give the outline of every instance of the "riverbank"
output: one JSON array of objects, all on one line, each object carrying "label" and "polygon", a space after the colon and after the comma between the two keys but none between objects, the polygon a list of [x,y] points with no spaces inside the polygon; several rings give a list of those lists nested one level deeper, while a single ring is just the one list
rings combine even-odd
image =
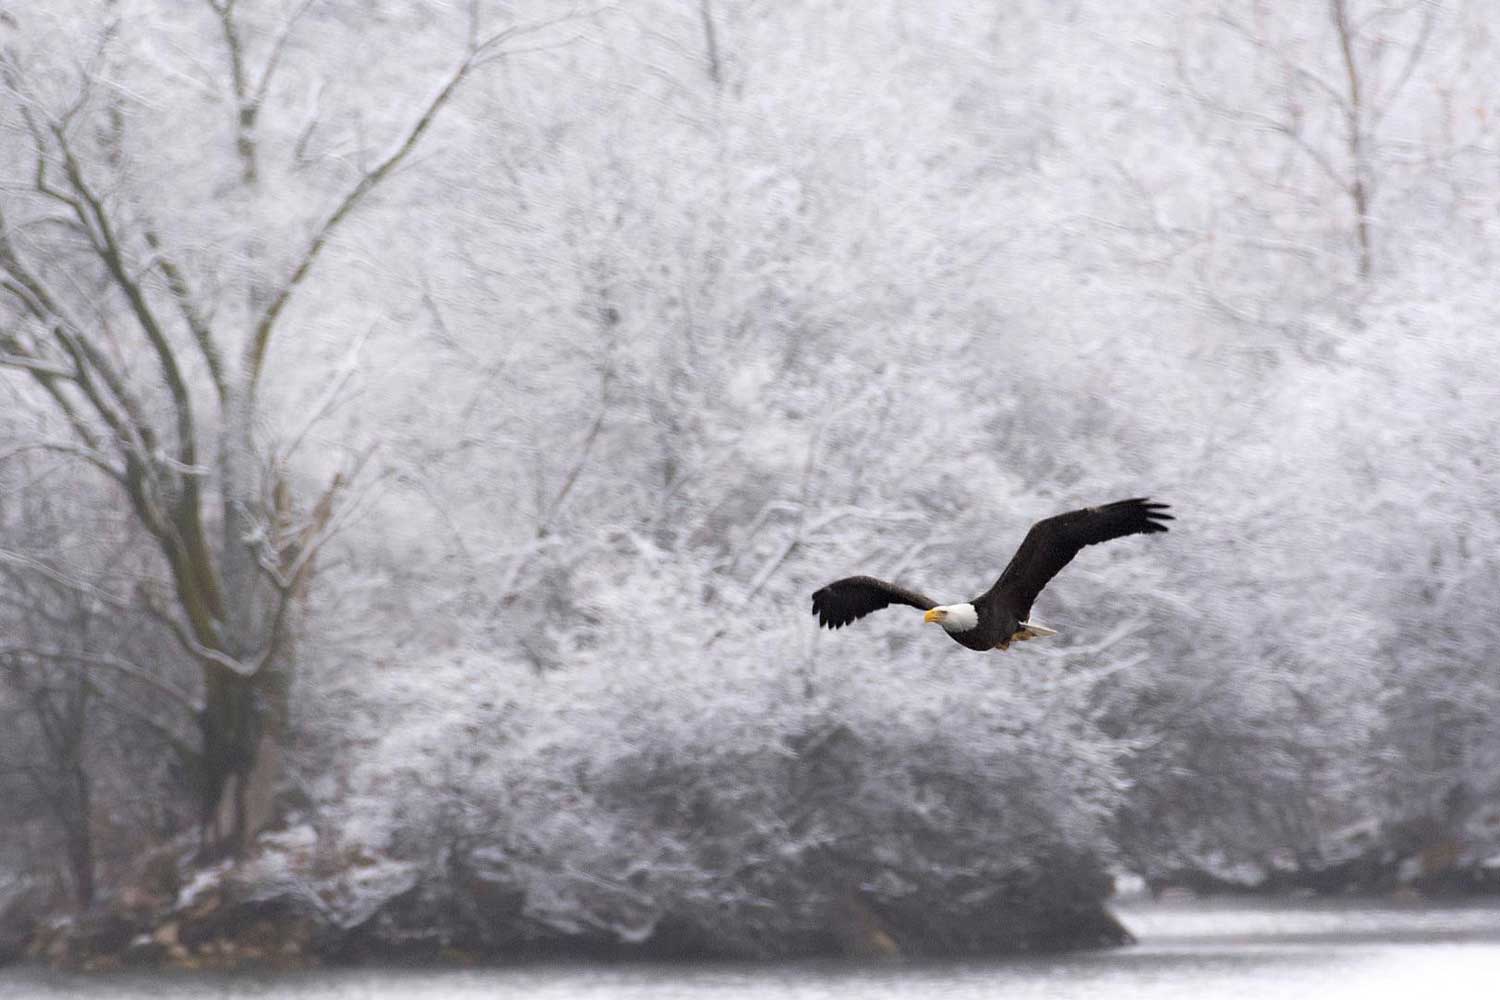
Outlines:
[{"label": "riverbank", "polygon": [[[315,836],[309,827],[296,827],[264,838],[245,861],[195,869],[185,862],[175,869],[165,853],[144,867],[157,881],[131,883],[84,914],[37,916],[14,954],[64,970],[108,971],[132,968],[287,969],[393,961],[410,964],[467,965],[537,960],[591,961],[990,957],[1116,946],[1131,939],[1104,904],[1111,883],[1095,859],[1060,852],[1016,866],[1009,876],[983,882],[961,878],[921,885],[869,859],[827,851],[801,884],[764,899],[764,911],[753,928],[705,918],[703,909],[674,908],[637,894],[633,919],[607,924],[559,918],[527,893],[503,859],[450,858],[440,871],[368,853],[344,859],[345,868],[321,871]],[[624,895],[630,887],[603,885],[598,891]]]},{"label": "riverbank", "polygon": [[1275,996],[1280,1000],[1373,1000],[1405,996],[1480,997],[1500,976],[1500,910],[1487,904],[1424,905],[1388,900],[1173,900],[1155,903],[1142,899],[1120,904],[1118,912],[1140,943],[1133,947],[1004,960],[732,963],[518,963],[488,968],[408,968],[389,964],[273,973],[133,970],[87,974],[53,970],[36,964],[0,969],[0,998],[7,1000],[175,1000],[210,995],[230,1000],[271,995],[296,1000],[358,996],[372,1000],[465,1000],[516,995],[533,1000],[572,1000],[580,996],[607,996],[615,1000],[702,1000],[983,1000],[999,996],[1020,1000],[1080,1000],[1104,997],[1155,1000]]}]

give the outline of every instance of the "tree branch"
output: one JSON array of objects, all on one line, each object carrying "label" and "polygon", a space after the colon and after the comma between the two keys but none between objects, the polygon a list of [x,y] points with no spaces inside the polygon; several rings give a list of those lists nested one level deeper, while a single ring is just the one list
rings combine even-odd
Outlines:
[{"label": "tree branch", "polygon": [[278,319],[293,295],[317,261],[333,234],[370,194],[402,164],[470,73],[479,66],[511,54],[503,48],[503,43],[514,38],[536,33],[558,24],[578,19],[586,15],[569,14],[526,24],[513,26],[481,40],[472,32],[465,56],[426,105],[404,135],[381,161],[363,174],[318,227],[285,282],[267,305],[255,327],[247,349],[246,378],[249,395],[253,401]]},{"label": "tree branch", "polygon": [[79,458],[98,468],[115,481],[124,482],[124,473],[110,464],[104,455],[91,447],[67,442],[41,441],[18,445],[4,451],[0,451],[0,464],[11,458],[29,451],[44,451]]},{"label": "tree branch", "polygon": [[1348,18],[1346,0],[1331,0],[1331,9],[1338,36],[1349,87],[1349,99],[1345,109],[1348,131],[1347,140],[1353,172],[1353,177],[1348,189],[1356,216],[1356,235],[1359,247],[1358,273],[1361,278],[1369,277],[1372,266],[1372,251],[1369,222],[1369,167],[1366,161],[1363,100],[1361,75],[1354,51],[1354,36]]},{"label": "tree branch", "polygon": [[263,105],[272,78],[283,54],[290,34],[297,23],[317,0],[303,0],[299,7],[287,18],[272,43],[271,48],[259,79],[255,87],[252,99],[254,106],[258,108]]},{"label": "tree branch", "polygon": [[180,619],[164,606],[160,600],[146,588],[142,588],[148,610],[159,620],[166,624],[181,647],[203,665],[223,669],[235,675],[247,678],[254,675],[255,669],[218,650],[199,642],[192,634],[189,626],[184,625]]},{"label": "tree branch", "polygon": [[0,563],[5,563],[35,572],[52,582],[67,589],[99,600],[112,607],[122,609],[128,607],[128,602],[89,582],[72,578],[68,574],[26,554],[6,549],[0,548]]},{"label": "tree branch", "polygon": [[[0,367],[13,368],[51,377],[72,380],[75,374],[73,369],[56,363],[23,355],[0,352]],[[4,340],[0,338],[0,345],[5,344]]]},{"label": "tree branch", "polygon": [[44,647],[28,645],[0,645],[0,655],[26,656],[42,660],[104,666],[132,679],[151,687],[192,712],[196,712],[200,707],[191,696],[127,659],[113,654],[70,650],[57,647]]},{"label": "tree branch", "polygon": [[1377,107],[1373,110],[1370,129],[1373,134],[1395,105],[1397,98],[1409,82],[1429,43],[1436,18],[1437,6],[1424,4],[1424,15],[1417,39],[1408,50],[1406,61],[1396,79],[1379,101]]},{"label": "tree branch", "polygon": [[[77,324],[64,314],[58,301],[22,262],[5,229],[3,215],[0,215],[0,271],[10,276],[0,288],[12,294],[42,327],[50,332],[57,345],[73,362],[74,368],[66,377],[75,384],[93,409],[122,444],[128,444],[139,456],[148,457],[154,450],[154,433],[141,414],[141,409],[118,374],[87,338],[76,334]],[[99,441],[89,430],[55,383],[63,374],[33,370],[32,373],[64,411],[80,436],[90,447],[99,448]],[[22,351],[12,335],[0,340],[0,345],[34,360],[34,351]],[[38,149],[38,161],[44,160],[42,150]]]},{"label": "tree branch", "polygon": [[249,344],[245,369],[247,390],[252,400],[255,396],[269,346],[277,321],[291,297],[309,273],[333,234],[361,203],[409,154],[473,66],[472,51],[450,76],[397,145],[382,161],[360,178],[318,228],[286,281],[268,304],[256,325]]},{"label": "tree branch", "polygon": [[144,239],[155,255],[155,260],[206,362],[211,379],[221,404],[226,400],[227,386],[223,361],[209,325],[195,304],[195,299],[182,272],[160,249],[160,241],[154,231],[146,230]]},{"label": "tree branch", "polygon": [[[179,462],[187,466],[196,466],[196,436],[191,396],[174,352],[141,287],[129,274],[123,252],[101,200],[90,186],[61,126],[54,123],[52,130],[63,158],[65,172],[71,187],[88,209],[86,218],[81,215],[80,220],[94,228],[93,245],[95,252],[131,306],[132,312],[154,351],[174,404],[177,421]],[[193,494],[193,506],[196,511],[196,488],[189,482],[185,488]]]}]

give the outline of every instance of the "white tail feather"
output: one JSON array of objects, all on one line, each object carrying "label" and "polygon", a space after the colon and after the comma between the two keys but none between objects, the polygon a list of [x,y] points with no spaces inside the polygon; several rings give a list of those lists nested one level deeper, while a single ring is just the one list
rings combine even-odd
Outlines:
[{"label": "white tail feather", "polygon": [[1035,638],[1048,637],[1058,635],[1057,631],[1035,622],[1027,622],[1020,623],[1014,641],[1022,641]]}]

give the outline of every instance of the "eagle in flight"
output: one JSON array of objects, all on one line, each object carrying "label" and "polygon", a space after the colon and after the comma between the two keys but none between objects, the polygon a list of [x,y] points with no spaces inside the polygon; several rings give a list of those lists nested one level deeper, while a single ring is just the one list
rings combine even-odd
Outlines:
[{"label": "eagle in flight", "polygon": [[1083,547],[1136,533],[1148,534],[1168,531],[1168,504],[1150,502],[1147,498],[1134,498],[1059,514],[1035,523],[993,587],[966,603],[943,605],[918,592],[868,576],[850,576],[828,584],[812,594],[813,611],[822,626],[836,629],[894,603],[925,611],[924,622],[938,622],[956,642],[973,650],[1009,649],[1010,643],[1058,634],[1052,628],[1027,620],[1033,603],[1042,589]]}]

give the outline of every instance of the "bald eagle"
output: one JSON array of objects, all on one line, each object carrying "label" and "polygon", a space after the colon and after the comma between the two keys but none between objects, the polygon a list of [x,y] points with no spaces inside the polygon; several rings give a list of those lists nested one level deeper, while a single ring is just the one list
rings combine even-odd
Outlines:
[{"label": "bald eagle", "polygon": [[897,603],[925,611],[924,622],[938,622],[956,642],[973,650],[1009,649],[1010,643],[1058,634],[1053,630],[1028,619],[1032,604],[1042,589],[1083,547],[1132,534],[1167,532],[1165,521],[1174,520],[1167,504],[1150,502],[1147,498],[1134,498],[1059,514],[1035,523],[994,585],[987,592],[964,603],[941,605],[925,595],[869,576],[851,576],[831,583],[812,594],[813,611],[822,625],[835,630],[872,612]]}]

